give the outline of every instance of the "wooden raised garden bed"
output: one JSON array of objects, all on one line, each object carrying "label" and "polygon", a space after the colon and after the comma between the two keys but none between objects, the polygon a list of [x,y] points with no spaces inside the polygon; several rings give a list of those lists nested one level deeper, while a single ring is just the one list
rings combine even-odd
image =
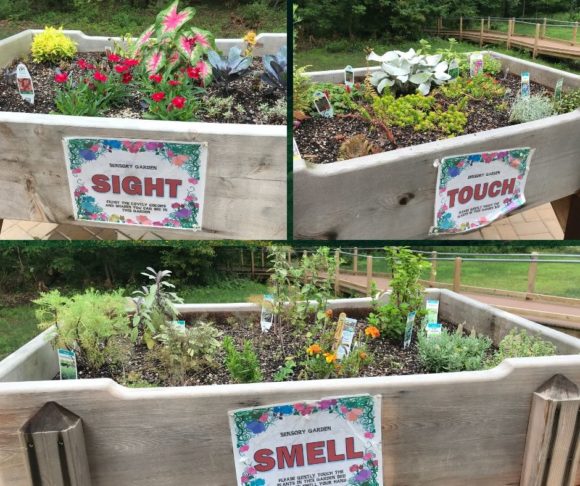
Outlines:
[{"label": "wooden raised garden bed", "polygon": [[[496,345],[513,328],[524,329],[556,344],[559,356],[510,359],[495,368],[486,371],[275,383],[144,389],[127,389],[108,379],[52,381],[57,371],[55,353],[41,336],[0,363],[0,417],[0,482],[16,486],[29,485],[26,448],[20,441],[19,430],[46,402],[55,402],[81,418],[92,485],[131,485],[182,484],[228,486],[236,482],[228,422],[228,411],[239,408],[350,394],[366,393],[382,395],[382,445],[384,468],[384,484],[483,485],[517,484],[522,476],[528,478],[530,459],[524,460],[525,443],[542,431],[527,432],[533,393],[558,373],[565,376],[549,383],[556,387],[563,383],[573,387],[580,382],[580,340],[446,290],[426,291],[427,298],[440,299],[439,318],[489,336]],[[259,306],[251,304],[181,305],[180,310],[185,316],[234,314],[239,317],[259,313]],[[370,307],[370,299],[342,299],[328,302],[333,310],[364,311]],[[556,483],[572,486],[580,479],[575,458],[564,470],[568,482]],[[574,444],[554,453],[555,458],[568,460],[574,453]],[[579,399],[571,390],[567,407],[578,406]],[[545,466],[549,474],[557,474],[554,460]],[[533,452],[529,447],[526,458]]]},{"label": "wooden raised garden bed", "polygon": [[[230,239],[284,239],[286,235],[286,126],[148,120],[120,118],[86,117],[0,111],[0,148],[3,154],[0,163],[0,219],[10,219],[91,225],[91,221],[74,221],[75,215],[68,185],[63,141],[63,137],[81,137],[137,139],[185,142],[199,142],[207,145],[207,170],[202,228],[198,231],[175,230],[168,227],[137,227],[142,231],[153,230],[163,238]],[[5,68],[15,60],[27,56],[34,35],[42,31],[29,30],[0,41],[0,67]],[[63,31],[77,43],[79,53],[100,52],[113,47],[114,38],[86,36],[81,31]],[[259,34],[254,52],[256,57],[277,53],[286,43],[286,34]],[[217,48],[226,52],[233,46],[244,46],[242,39],[221,39],[216,41]],[[97,223],[114,228],[120,227],[109,223]],[[129,231],[136,228],[123,225]]]},{"label": "wooden raised garden bed", "polygon": [[[580,111],[550,117],[535,121],[424,143],[404,147],[353,159],[315,165],[297,157],[294,162],[294,237],[298,239],[328,239],[332,240],[373,239],[426,239],[433,224],[437,174],[434,163],[442,157],[529,146],[535,150],[527,180],[525,209],[570,197],[560,204],[558,211],[565,230],[568,218],[568,238],[572,237],[572,212],[578,200],[574,196],[580,189],[580,142],[577,135],[580,125]],[[532,81],[553,90],[558,79],[564,78],[564,90],[580,88],[580,76],[493,52],[489,52],[502,62],[502,70],[517,76],[528,70]],[[314,82],[344,83],[344,70],[307,73]],[[353,70],[359,79],[368,73],[367,67]],[[297,143],[302,155],[308,155]],[[333,139],[326,144],[337,144]],[[371,73],[378,68],[370,68]],[[304,129],[309,126],[305,121]]]}]

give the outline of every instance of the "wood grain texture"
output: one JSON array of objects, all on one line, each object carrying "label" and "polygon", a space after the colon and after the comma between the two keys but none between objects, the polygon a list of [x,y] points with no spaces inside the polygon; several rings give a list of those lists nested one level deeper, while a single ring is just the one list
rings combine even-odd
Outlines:
[{"label": "wood grain texture", "polygon": [[[287,181],[286,143],[287,135],[285,126],[169,122],[165,121],[114,119],[0,112],[0,219],[9,219],[97,226],[93,223],[74,221],[72,203],[69,191],[62,140],[66,136],[83,136],[115,138],[128,138],[208,143],[208,167],[202,232],[161,228],[150,228],[152,233],[166,239],[252,239],[275,240],[286,239],[287,233]],[[4,66],[16,57],[27,53],[33,34],[40,31],[29,30],[0,41],[0,66]],[[79,31],[66,31],[78,42],[80,51],[103,50],[112,44],[112,38],[87,36]],[[258,55],[275,52],[286,43],[286,34],[260,34],[258,38]],[[219,47],[226,49],[240,43],[241,39],[223,39],[217,41]],[[104,223],[99,225],[130,232],[133,227]]]},{"label": "wood grain texture", "polygon": [[[294,161],[294,238],[299,239],[355,240],[360,239],[426,239],[433,221],[437,169],[432,166],[435,160],[447,156],[477,152],[528,146],[536,149],[530,168],[525,194],[527,202],[526,209],[574,194],[580,189],[580,140],[577,136],[580,125],[580,110],[571,113],[519,125],[496,129],[325,165],[308,166],[302,160]],[[533,79],[551,86],[558,77],[564,77],[567,87],[580,87],[580,76],[553,69],[502,55],[498,55],[511,72],[530,70]],[[337,71],[327,73],[313,73],[312,77],[317,80],[336,79]]]}]

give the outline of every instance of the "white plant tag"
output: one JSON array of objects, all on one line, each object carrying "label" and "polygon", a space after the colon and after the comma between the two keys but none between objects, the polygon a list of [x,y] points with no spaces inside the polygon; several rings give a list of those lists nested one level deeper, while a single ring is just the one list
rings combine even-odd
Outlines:
[{"label": "white plant tag", "polygon": [[565,79],[561,78],[556,82],[554,93],[554,99],[555,101],[559,101],[561,99],[563,86],[564,80]]},{"label": "white plant tag", "polygon": [[346,318],[345,321],[340,342],[337,348],[336,356],[337,355],[337,360],[341,360],[350,353],[352,346],[356,329],[357,320],[352,318]]},{"label": "white plant tag", "polygon": [[350,87],[351,88],[354,86],[355,78],[354,70],[353,70],[352,66],[349,65],[345,67],[344,74],[344,83],[345,85]]},{"label": "white plant tag", "polygon": [[483,65],[484,61],[483,58],[483,54],[479,53],[475,53],[470,55],[470,77],[473,77],[483,73]]},{"label": "white plant tag", "polygon": [[321,91],[316,91],[313,96],[315,107],[320,115],[326,118],[332,118],[334,115],[334,111],[332,106],[326,94]]},{"label": "white plant tag", "polygon": [[403,348],[406,349],[410,346],[412,339],[415,319],[416,315],[415,311],[408,313],[405,331],[404,338]]},{"label": "white plant tag", "polygon": [[22,63],[19,63],[16,69],[16,78],[18,89],[20,94],[23,99],[31,104],[34,104],[34,91],[33,82],[28,70],[26,66]]},{"label": "white plant tag", "polygon": [[274,301],[273,296],[269,294],[265,294],[263,299],[261,313],[261,318],[260,323],[262,332],[268,332],[273,325],[274,313],[273,314],[274,309],[273,307]]},{"label": "white plant tag", "polygon": [[530,76],[529,72],[522,72],[521,75],[521,97],[524,98],[529,98],[530,96]]}]

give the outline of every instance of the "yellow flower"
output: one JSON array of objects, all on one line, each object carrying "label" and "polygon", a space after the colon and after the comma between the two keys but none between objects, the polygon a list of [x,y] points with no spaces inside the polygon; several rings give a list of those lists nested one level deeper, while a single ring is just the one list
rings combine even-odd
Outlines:
[{"label": "yellow flower", "polygon": [[322,350],[322,348],[317,344],[313,344],[307,348],[307,353],[310,355],[319,354]]},{"label": "yellow flower", "polygon": [[250,31],[244,36],[243,40],[252,46],[255,46],[257,41],[256,38],[257,37],[255,32],[254,31]]},{"label": "yellow flower", "polygon": [[361,352],[359,355],[360,359],[364,361],[365,360],[366,360],[368,356],[366,352]]},{"label": "yellow flower", "polygon": [[335,360],[336,362],[336,355],[333,353],[324,353],[325,358],[327,363],[333,363]]}]

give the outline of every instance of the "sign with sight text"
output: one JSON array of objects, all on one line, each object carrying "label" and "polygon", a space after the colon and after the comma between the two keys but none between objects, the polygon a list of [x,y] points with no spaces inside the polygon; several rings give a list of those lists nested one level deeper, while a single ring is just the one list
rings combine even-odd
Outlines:
[{"label": "sign with sight text", "polygon": [[75,220],[150,227],[198,230],[202,227],[207,156],[207,143],[174,142],[150,140],[86,138],[64,138],[63,142]]},{"label": "sign with sight text", "polygon": [[525,185],[534,150],[530,148],[515,148],[511,149],[444,157],[439,165],[436,192],[434,225],[431,229],[430,234],[455,234],[479,229],[525,204]]},{"label": "sign with sight text", "polygon": [[238,486],[304,486],[349,485],[382,486],[381,419],[381,396],[355,395],[243,409],[229,412]]}]

